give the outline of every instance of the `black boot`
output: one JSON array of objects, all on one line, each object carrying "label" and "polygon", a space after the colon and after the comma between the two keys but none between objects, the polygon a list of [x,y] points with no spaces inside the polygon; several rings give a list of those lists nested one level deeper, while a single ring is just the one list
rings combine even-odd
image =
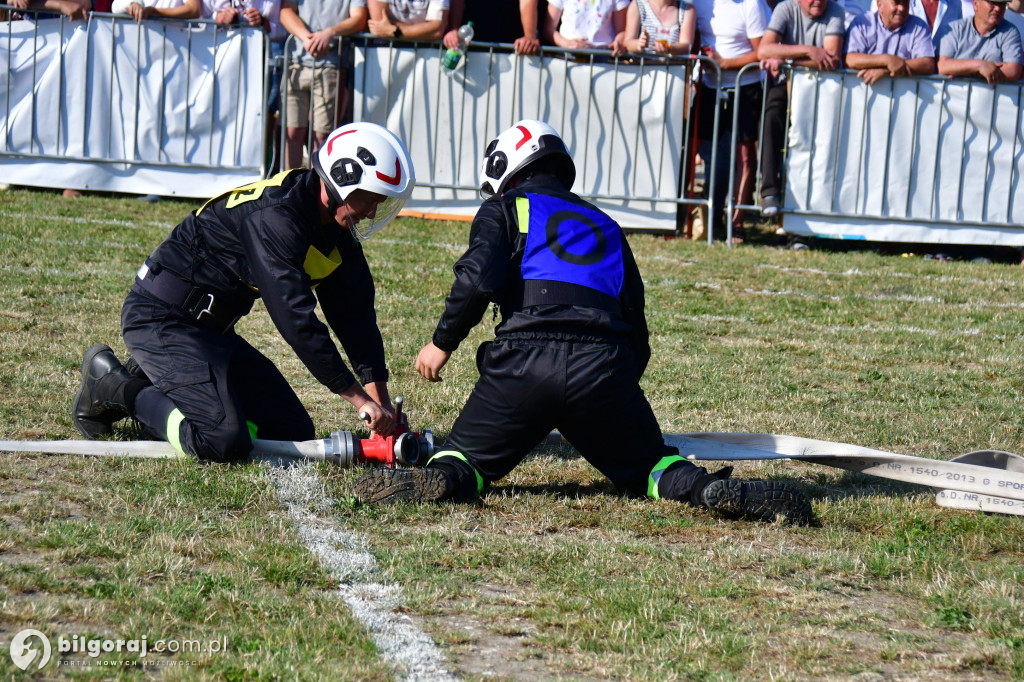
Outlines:
[{"label": "black boot", "polygon": [[702,505],[715,513],[728,518],[746,518],[769,522],[780,521],[802,525],[807,525],[813,523],[813,512],[810,499],[800,491],[791,485],[777,481],[746,481],[731,479],[716,479],[707,484],[700,496]]},{"label": "black boot", "polygon": [[149,382],[148,377],[134,358],[130,354],[123,364],[124,369],[133,376],[145,379]]},{"label": "black boot", "polygon": [[96,344],[86,351],[81,368],[82,380],[72,405],[72,420],[77,430],[88,439],[111,434],[113,423],[131,414],[135,397],[141,389],[149,385],[149,381],[127,372],[110,348],[104,344]]},{"label": "black boot", "polygon": [[372,470],[357,481],[354,487],[354,493],[361,502],[373,504],[389,504],[406,501],[419,502],[439,502],[454,497],[456,487],[450,475],[444,470],[434,467],[416,469],[401,469],[379,468]]}]

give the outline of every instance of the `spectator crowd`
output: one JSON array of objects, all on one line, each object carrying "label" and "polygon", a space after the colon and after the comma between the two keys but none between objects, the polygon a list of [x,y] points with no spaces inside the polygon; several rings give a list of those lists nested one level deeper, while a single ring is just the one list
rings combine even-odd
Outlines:
[{"label": "spectator crowd", "polygon": [[[781,159],[786,136],[787,65],[794,65],[826,71],[849,68],[871,87],[888,77],[935,74],[979,78],[990,84],[1017,81],[1024,75],[1022,44],[1024,0],[7,0],[18,9],[38,8],[61,12],[72,20],[84,19],[89,11],[123,13],[138,21],[153,18],[177,19],[206,18],[221,24],[245,24],[268,32],[272,56],[282,55],[288,34],[296,36],[287,74],[276,74],[267,101],[272,115],[284,106],[287,124],[281,167],[297,167],[345,118],[349,64],[341,47],[343,37],[365,32],[382,39],[439,40],[448,48],[458,47],[458,26],[472,21],[476,42],[511,44],[517,54],[533,55],[544,45],[570,49],[603,49],[615,57],[641,54],[652,56],[702,54],[719,68],[704,68],[694,101],[700,155],[706,159],[713,136],[710,124],[719,108],[719,154],[736,144],[736,205],[750,205],[760,172],[762,215],[778,214],[782,194]],[[739,116],[734,131],[732,107],[739,101]],[[737,77],[741,68],[756,63],[761,66]],[[287,95],[282,103],[280,83],[284,79]],[[742,211],[734,212],[733,222],[742,221]],[[724,206],[724,195],[715,198],[715,205]],[[715,182],[724,194],[728,182]]]}]

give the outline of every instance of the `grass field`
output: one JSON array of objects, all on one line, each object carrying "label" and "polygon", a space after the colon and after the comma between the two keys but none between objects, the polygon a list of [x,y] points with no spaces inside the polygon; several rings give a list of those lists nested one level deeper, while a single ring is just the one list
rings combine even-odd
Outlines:
[{"label": "grass field", "polygon": [[[311,511],[332,528],[356,535],[376,561],[377,580],[402,588],[401,611],[431,637],[461,679],[853,679],[1024,680],[1024,518],[939,509],[928,489],[796,462],[739,464],[736,475],[791,480],[812,496],[821,525],[803,529],[723,520],[680,504],[621,498],[593,469],[566,449],[539,450],[478,504],[368,508],[355,504],[349,494],[360,469],[315,468],[330,503]],[[984,447],[1022,452],[1024,281],[1022,267],[821,250],[801,251],[747,245],[732,249],[635,234],[629,238],[646,282],[654,355],[643,384],[665,431],[744,431],[792,434],[944,459]],[[264,464],[205,466],[192,461],[103,459],[3,454],[0,468],[0,676],[23,679],[5,652],[14,633],[31,627],[55,637],[227,640],[225,651],[201,655],[151,654],[147,661],[196,663],[185,666],[47,668],[49,677],[205,679],[391,679],[395,671],[337,594],[338,582],[303,544]],[[50,191],[0,190],[0,440],[78,438],[68,416],[84,348],[101,340],[123,353],[118,333],[119,308],[137,266],[194,203],[167,201],[154,205],[93,195],[68,202]],[[365,245],[378,288],[378,312],[392,371],[392,393],[405,395],[413,426],[445,435],[475,380],[474,348],[491,334],[490,316],[453,357],[442,384],[428,384],[413,373],[412,362],[435,325],[468,225],[403,219]],[[351,409],[316,383],[275,332],[259,304],[238,330],[280,365],[323,432],[361,429]],[[142,661],[116,653],[61,655],[68,661]],[[630,429],[621,424],[595,424],[594,429]]]}]

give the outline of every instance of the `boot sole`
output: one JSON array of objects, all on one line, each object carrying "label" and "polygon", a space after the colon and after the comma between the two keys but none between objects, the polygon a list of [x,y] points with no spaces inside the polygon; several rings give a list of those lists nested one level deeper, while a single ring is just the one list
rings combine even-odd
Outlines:
[{"label": "boot sole", "polygon": [[800,492],[788,484],[775,481],[749,482],[734,480],[724,480],[710,484],[704,493],[704,501],[712,511],[730,517],[745,517],[772,523],[778,521],[803,525],[813,523],[813,510],[809,500]]},{"label": "boot sole", "polygon": [[356,482],[353,492],[361,502],[375,504],[391,504],[401,502],[436,502],[446,498],[449,492],[449,481],[447,475],[441,470],[432,468],[416,469],[397,469],[379,468],[373,470]]},{"label": "boot sole", "polygon": [[86,352],[80,370],[82,380],[73,400],[71,413],[74,426],[79,433],[89,440],[94,440],[101,436],[111,435],[112,431],[112,425],[102,421],[76,417],[85,391],[88,369],[94,357],[101,352],[111,351],[109,345],[98,343],[91,346]]}]

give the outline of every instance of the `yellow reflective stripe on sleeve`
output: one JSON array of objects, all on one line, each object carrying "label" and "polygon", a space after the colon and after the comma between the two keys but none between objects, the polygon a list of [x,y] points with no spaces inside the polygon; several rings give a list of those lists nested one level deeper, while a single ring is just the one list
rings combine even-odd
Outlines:
[{"label": "yellow reflective stripe on sleeve", "polygon": [[183,414],[179,409],[175,408],[171,412],[167,418],[166,431],[168,441],[176,451],[182,454],[186,454],[183,449],[180,442],[180,426],[185,418]]},{"label": "yellow reflective stripe on sleeve", "polygon": [[519,232],[524,234],[528,232],[529,224],[529,199],[526,197],[516,197],[516,207],[519,231]]},{"label": "yellow reflective stripe on sleeve", "polygon": [[476,477],[477,485],[477,496],[482,493],[484,486],[484,479],[474,466],[471,464],[463,454],[457,451],[448,450],[435,453],[425,465],[428,465],[438,458],[447,457],[451,457],[460,460],[469,466],[473,471]]},{"label": "yellow reflective stripe on sleeve", "polygon": [[687,461],[683,456],[674,455],[663,457],[652,470],[649,476],[648,490],[647,493],[648,497],[655,499],[660,499],[658,484],[662,475],[667,468],[678,461]]}]

